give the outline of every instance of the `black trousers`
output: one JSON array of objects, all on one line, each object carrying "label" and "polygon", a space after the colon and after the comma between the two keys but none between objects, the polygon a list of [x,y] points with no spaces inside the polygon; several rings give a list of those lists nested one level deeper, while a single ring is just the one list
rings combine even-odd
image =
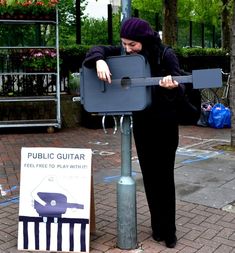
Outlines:
[{"label": "black trousers", "polygon": [[178,124],[174,122],[168,123],[163,123],[150,117],[137,117],[133,114],[133,128],[134,138],[138,156],[143,177],[144,185],[147,199],[151,216],[151,224],[153,232],[158,235],[161,236],[169,237],[174,235],[176,231],[175,219],[176,209],[175,190],[174,173],[175,155],[178,144]]}]

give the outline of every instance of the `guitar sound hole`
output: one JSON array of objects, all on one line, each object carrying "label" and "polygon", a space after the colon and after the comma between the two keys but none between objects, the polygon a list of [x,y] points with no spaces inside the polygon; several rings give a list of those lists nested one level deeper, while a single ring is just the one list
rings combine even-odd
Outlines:
[{"label": "guitar sound hole", "polygon": [[121,85],[123,89],[128,89],[131,85],[131,78],[129,77],[123,77],[121,80]]}]

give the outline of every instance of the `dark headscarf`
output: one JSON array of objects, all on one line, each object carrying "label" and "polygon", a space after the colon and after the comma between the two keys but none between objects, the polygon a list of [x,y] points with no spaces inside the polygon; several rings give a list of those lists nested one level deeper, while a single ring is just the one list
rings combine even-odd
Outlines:
[{"label": "dark headscarf", "polygon": [[124,21],[121,27],[120,36],[122,38],[128,39],[139,42],[143,43],[144,41],[148,41],[153,39],[154,35],[154,30],[153,30],[148,22],[142,19],[134,17],[133,17]]},{"label": "dark headscarf", "polygon": [[156,76],[159,69],[161,69],[157,66],[160,64],[161,58],[161,49],[163,45],[162,44],[159,34],[153,30],[148,22],[142,19],[134,17],[133,17],[124,21],[121,27],[120,36],[121,38],[128,39],[142,43],[143,47],[141,52],[140,53],[145,56],[145,57],[148,61],[150,64],[151,72],[153,76]]}]

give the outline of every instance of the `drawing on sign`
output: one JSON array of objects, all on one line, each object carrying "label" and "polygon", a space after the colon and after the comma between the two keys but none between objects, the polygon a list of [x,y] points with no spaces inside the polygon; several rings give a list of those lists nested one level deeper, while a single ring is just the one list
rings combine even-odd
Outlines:
[{"label": "drawing on sign", "polygon": [[[59,185],[55,176],[48,176],[50,177],[45,177],[40,185],[32,192],[32,196],[35,210],[41,217],[53,217],[55,218],[62,217],[62,214],[65,214],[68,208],[83,209],[84,209],[84,205],[83,204],[75,203],[70,203],[68,202],[68,198],[64,192],[66,191],[61,187]],[[50,191],[42,192],[43,189],[50,189]],[[55,192],[56,189],[59,192]]]},{"label": "drawing on sign", "polygon": [[72,208],[83,209],[84,207],[83,205],[75,203],[69,203],[67,202],[67,198],[64,194],[58,193],[42,192],[38,192],[37,194],[42,201],[41,202],[41,203],[35,200],[34,201],[34,207],[39,215],[39,216],[44,217],[61,217],[66,212],[67,208]]}]

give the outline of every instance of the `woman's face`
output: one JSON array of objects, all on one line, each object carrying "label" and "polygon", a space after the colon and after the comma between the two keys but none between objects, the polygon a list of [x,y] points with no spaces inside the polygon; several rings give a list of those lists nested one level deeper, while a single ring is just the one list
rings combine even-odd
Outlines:
[{"label": "woman's face", "polygon": [[127,53],[129,54],[133,54],[138,53],[142,50],[142,43],[135,41],[123,38],[122,39],[121,37],[122,45]]}]

